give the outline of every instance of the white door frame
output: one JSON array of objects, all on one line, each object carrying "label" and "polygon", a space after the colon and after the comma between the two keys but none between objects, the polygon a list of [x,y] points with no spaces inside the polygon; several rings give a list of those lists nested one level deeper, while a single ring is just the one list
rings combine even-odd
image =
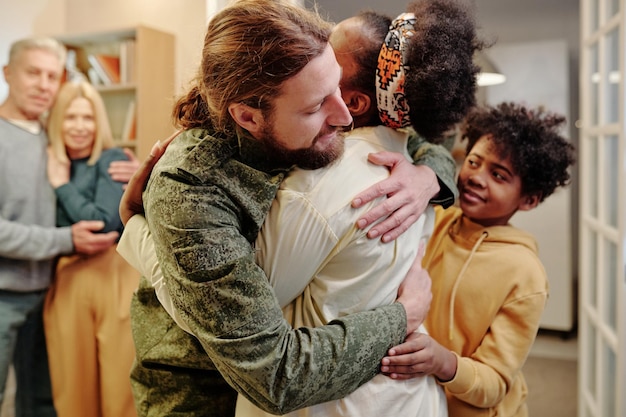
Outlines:
[{"label": "white door frame", "polygon": [[626,174],[625,95],[624,84],[625,64],[626,0],[581,0],[581,61],[580,76],[581,98],[580,144],[578,154],[580,173],[580,229],[579,360],[578,417],[626,417],[626,354],[626,291],[625,268],[626,233]]}]

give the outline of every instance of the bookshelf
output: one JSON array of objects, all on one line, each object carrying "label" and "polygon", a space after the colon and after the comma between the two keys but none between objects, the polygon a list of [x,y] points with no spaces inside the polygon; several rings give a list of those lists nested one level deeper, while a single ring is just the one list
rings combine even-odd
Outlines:
[{"label": "bookshelf", "polygon": [[[56,36],[69,50],[68,68],[75,62],[75,69],[84,75],[96,86],[106,105],[115,141],[118,146],[131,148],[142,161],[148,154],[154,142],[169,136],[174,129],[171,123],[171,112],[173,107],[174,93],[174,36],[168,33],[144,26],[138,26],[130,29],[83,34]],[[105,68],[94,69],[94,60],[100,60]],[[129,115],[134,115],[134,120],[129,120]]]}]

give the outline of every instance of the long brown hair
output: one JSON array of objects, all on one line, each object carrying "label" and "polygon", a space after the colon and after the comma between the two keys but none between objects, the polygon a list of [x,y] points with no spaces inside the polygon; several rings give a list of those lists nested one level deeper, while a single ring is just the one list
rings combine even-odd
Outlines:
[{"label": "long brown hair", "polygon": [[200,68],[189,92],[178,100],[173,113],[174,123],[181,128],[210,127],[220,132],[231,133],[236,130],[236,124],[229,114],[228,107],[230,103],[243,103],[266,112],[271,112],[273,99],[279,95],[282,83],[299,72],[313,59],[321,55],[328,44],[331,26],[316,13],[280,0],[239,0],[216,15],[209,23],[205,39]]}]

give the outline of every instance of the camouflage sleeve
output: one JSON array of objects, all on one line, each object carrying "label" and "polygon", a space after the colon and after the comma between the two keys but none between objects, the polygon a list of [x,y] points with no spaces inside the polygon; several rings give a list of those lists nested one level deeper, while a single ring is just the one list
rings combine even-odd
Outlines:
[{"label": "camouflage sleeve", "polygon": [[403,307],[398,303],[370,311],[351,315],[318,328],[292,329],[284,319],[275,295],[262,269],[256,265],[251,243],[257,235],[249,230],[252,217],[241,206],[256,204],[254,197],[243,200],[232,197],[237,193],[225,186],[191,185],[171,173],[155,177],[149,188],[150,192],[146,204],[146,215],[153,233],[158,257],[175,307],[220,372],[232,386],[262,409],[275,414],[282,414],[307,406],[344,397],[369,380],[378,372],[380,361],[389,348],[405,340],[406,316]]},{"label": "camouflage sleeve", "polygon": [[431,168],[437,176],[439,184],[441,189],[438,195],[431,200],[431,204],[438,204],[446,208],[452,205],[458,196],[458,191],[455,180],[456,172],[456,164],[449,150],[443,145],[430,143],[423,138],[416,134],[412,134],[409,139],[408,150],[416,165],[425,165]]}]

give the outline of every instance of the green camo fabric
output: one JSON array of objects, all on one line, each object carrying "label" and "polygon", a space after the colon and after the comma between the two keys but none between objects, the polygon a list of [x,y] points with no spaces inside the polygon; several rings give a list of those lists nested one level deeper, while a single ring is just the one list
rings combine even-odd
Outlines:
[{"label": "green camo fabric", "polygon": [[258,142],[245,137],[228,138],[211,136],[207,130],[194,129],[184,132],[174,140],[155,168],[144,196],[146,214],[155,242],[158,258],[173,302],[194,335],[188,334],[176,326],[156,299],[154,292],[144,280],[133,300],[131,312],[134,339],[137,350],[137,362],[132,374],[133,389],[141,416],[227,416],[233,414],[235,393],[224,381],[261,408],[275,414],[283,414],[307,406],[343,397],[370,379],[378,372],[380,361],[389,348],[405,340],[406,318],[403,307],[397,303],[374,310],[351,315],[319,328],[292,329],[284,319],[276,298],[262,269],[255,264],[253,245],[279,185],[289,167],[272,168]]}]

